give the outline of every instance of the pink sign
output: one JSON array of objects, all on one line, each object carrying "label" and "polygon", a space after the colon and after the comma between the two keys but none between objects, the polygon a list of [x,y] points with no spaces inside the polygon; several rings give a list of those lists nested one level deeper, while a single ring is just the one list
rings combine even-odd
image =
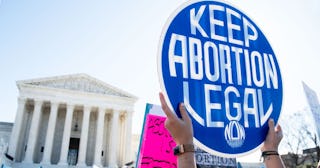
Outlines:
[{"label": "pink sign", "polygon": [[169,133],[164,127],[165,117],[149,114],[147,114],[145,123],[144,127],[144,131],[142,135],[140,154],[138,160],[138,168],[152,168],[156,167],[167,168],[177,168],[177,158],[173,154],[173,149],[176,145],[173,139]]}]

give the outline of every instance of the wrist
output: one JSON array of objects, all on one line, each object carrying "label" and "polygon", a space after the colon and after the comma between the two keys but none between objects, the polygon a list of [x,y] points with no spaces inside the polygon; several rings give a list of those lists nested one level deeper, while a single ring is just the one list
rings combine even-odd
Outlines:
[{"label": "wrist", "polygon": [[179,156],[187,153],[194,153],[195,151],[195,146],[192,144],[179,144],[181,145],[177,145],[173,150],[173,152],[175,156]]},{"label": "wrist", "polygon": [[177,158],[178,167],[184,168],[188,167],[189,168],[195,168],[196,166],[195,156],[194,152],[189,152],[187,153],[186,153],[182,155],[178,155]]},{"label": "wrist", "polygon": [[278,152],[278,147],[262,147],[261,150],[261,152],[268,151],[274,151]]},{"label": "wrist", "polygon": [[274,157],[279,157],[279,155],[278,151],[266,150],[262,152],[261,157],[261,159],[262,157],[264,162],[270,160]]},{"label": "wrist", "polygon": [[193,144],[193,138],[189,138],[191,139],[184,139],[180,141],[177,141],[176,143],[177,145],[188,144]]}]

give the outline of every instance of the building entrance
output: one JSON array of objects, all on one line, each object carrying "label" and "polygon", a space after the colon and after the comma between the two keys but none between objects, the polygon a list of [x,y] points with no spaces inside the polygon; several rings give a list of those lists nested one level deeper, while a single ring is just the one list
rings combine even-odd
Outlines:
[{"label": "building entrance", "polygon": [[68,155],[68,164],[71,165],[75,165],[77,164],[78,156],[79,148],[80,138],[70,138],[69,150]]}]

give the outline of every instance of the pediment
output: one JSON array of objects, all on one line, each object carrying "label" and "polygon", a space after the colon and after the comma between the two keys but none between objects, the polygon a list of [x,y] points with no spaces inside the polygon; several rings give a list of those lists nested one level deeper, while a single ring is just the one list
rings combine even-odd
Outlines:
[{"label": "pediment", "polygon": [[60,89],[92,93],[106,95],[110,95],[115,96],[131,98],[136,98],[136,97],[126,92],[112,86],[106,83],[85,74],[78,74],[74,75],[70,75],[51,77],[47,78],[43,78],[28,80],[18,81],[17,84],[19,88],[19,85],[29,85],[42,87]]}]

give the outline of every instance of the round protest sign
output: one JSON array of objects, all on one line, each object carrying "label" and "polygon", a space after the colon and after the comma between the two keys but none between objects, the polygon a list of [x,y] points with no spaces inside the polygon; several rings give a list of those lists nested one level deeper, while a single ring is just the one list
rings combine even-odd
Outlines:
[{"label": "round protest sign", "polygon": [[163,30],[159,46],[158,61],[158,70],[161,86],[168,104],[174,112],[180,102],[184,103],[193,123],[195,144],[209,153],[227,157],[235,157],[244,155],[258,148],[264,141],[268,128],[267,120],[272,117],[277,123],[281,109],[283,93],[282,82],[280,70],[275,54],[266,37],[255,23],[245,14],[238,9],[223,1],[190,1],[184,4],[170,16]]}]

